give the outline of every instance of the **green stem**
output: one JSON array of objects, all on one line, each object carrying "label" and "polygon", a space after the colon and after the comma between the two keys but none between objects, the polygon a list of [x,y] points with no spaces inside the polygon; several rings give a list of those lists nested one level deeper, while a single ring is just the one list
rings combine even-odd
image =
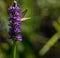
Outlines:
[{"label": "green stem", "polygon": [[13,58],[16,58],[16,41],[13,41]]}]

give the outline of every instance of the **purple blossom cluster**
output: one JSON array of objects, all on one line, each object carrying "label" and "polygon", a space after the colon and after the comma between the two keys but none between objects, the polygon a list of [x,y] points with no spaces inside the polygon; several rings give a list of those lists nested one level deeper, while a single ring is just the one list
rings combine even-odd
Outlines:
[{"label": "purple blossom cluster", "polygon": [[21,15],[20,17],[20,10],[19,12],[20,8],[16,5],[12,5],[14,6],[10,6],[8,9],[9,15],[9,24],[8,25],[10,26],[9,31],[9,38],[14,39],[12,40],[17,40],[22,41],[22,36],[20,34],[21,30],[20,28],[21,22],[20,21],[21,17],[20,19]]}]

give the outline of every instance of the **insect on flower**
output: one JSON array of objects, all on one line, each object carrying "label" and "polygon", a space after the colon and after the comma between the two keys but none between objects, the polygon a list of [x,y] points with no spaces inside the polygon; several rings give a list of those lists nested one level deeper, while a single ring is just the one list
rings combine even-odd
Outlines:
[{"label": "insect on flower", "polygon": [[30,19],[28,18],[23,19],[25,18],[23,18],[25,14],[27,11],[26,9],[25,11],[21,13],[20,10],[21,9],[17,6],[17,2],[15,1],[14,0],[12,7],[11,5],[8,9],[9,15],[9,24],[8,25],[10,26],[9,31],[9,38],[14,39],[12,40],[17,40],[22,41],[22,35],[20,34],[21,32],[21,27],[20,29],[21,23],[21,21],[23,21],[27,19]]}]

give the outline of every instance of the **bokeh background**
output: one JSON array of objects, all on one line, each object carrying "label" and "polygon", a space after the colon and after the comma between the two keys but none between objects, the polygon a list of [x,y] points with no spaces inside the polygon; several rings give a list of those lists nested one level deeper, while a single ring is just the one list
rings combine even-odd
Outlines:
[{"label": "bokeh background", "polygon": [[[20,8],[21,13],[22,12],[26,9],[28,9],[27,13],[26,13],[25,17],[29,18],[31,19],[21,22],[22,23],[21,26],[22,32],[21,32],[23,37],[23,41],[22,42],[18,41],[17,42],[17,51],[16,55],[17,53],[17,58],[60,58],[60,0],[16,0]],[[8,19],[9,15],[8,14],[8,7],[10,7],[13,2],[13,0],[0,0],[0,58],[11,58],[11,57],[13,50],[12,52],[13,43],[12,45],[12,40],[8,38],[8,30],[9,32]]]}]

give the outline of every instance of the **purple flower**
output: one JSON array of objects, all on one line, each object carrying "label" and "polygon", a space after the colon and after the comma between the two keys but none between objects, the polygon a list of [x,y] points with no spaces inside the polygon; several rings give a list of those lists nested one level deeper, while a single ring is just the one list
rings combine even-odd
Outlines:
[{"label": "purple flower", "polygon": [[21,17],[20,14],[20,10],[18,6],[17,6],[15,2],[14,1],[13,5],[8,8],[9,16],[9,24],[8,25],[10,26],[9,33],[9,37],[14,40],[17,40],[22,41],[22,37],[19,33],[21,32],[20,25],[21,25],[20,21]]},{"label": "purple flower", "polygon": [[18,40],[22,41],[22,35],[18,35],[17,38]]}]

